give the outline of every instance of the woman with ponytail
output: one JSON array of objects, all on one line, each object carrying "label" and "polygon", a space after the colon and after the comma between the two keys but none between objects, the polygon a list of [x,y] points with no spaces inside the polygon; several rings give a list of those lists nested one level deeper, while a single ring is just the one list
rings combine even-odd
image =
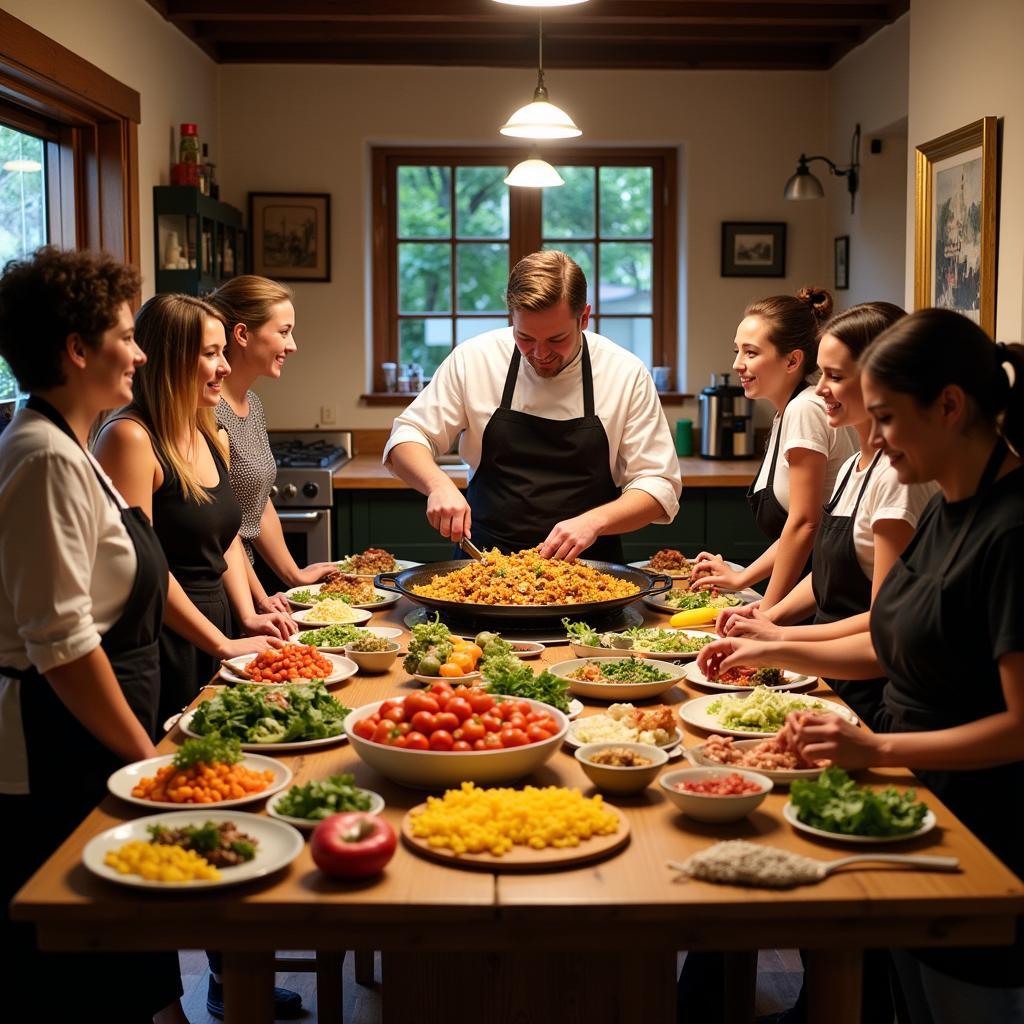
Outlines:
[{"label": "woman with ponytail", "polygon": [[[832,715],[791,716],[785,731],[807,759],[827,758],[845,767],[900,766],[912,769],[993,852],[1024,877],[1024,837],[1017,808],[1024,785],[1024,468],[1024,346],[994,345],[977,325],[952,311],[929,309],[908,316],[884,332],[867,351],[862,362],[862,392],[875,424],[875,440],[905,484],[935,480],[940,490],[925,509],[918,530],[877,593],[870,615],[870,633],[815,643],[777,643],[726,638],[704,648],[698,662],[711,679],[735,665],[777,665],[827,676],[888,678],[878,732],[868,733]],[[1018,921],[1017,942],[1008,947],[898,951],[896,957],[913,1024],[1007,1024],[1024,1020],[1024,935]]]}]

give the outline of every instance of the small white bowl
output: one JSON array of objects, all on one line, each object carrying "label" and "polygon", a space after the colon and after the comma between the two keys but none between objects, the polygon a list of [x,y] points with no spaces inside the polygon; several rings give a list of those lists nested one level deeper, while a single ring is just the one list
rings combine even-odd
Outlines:
[{"label": "small white bowl", "polygon": [[394,641],[390,641],[386,649],[379,651],[362,651],[354,649],[355,644],[346,644],[343,648],[347,657],[356,663],[362,672],[375,673],[382,673],[388,671],[394,663],[400,650],[400,644]]},{"label": "small white bowl", "polygon": [[[287,795],[287,791],[280,791],[267,801],[266,810],[268,815],[293,826],[303,831],[312,831],[323,819],[314,820],[296,817],[281,812],[277,809],[280,802]],[[370,797],[370,805],[367,811],[363,812],[372,815],[379,815],[385,806],[385,800],[378,794],[369,790],[360,790]]]},{"label": "small white bowl", "polygon": [[[600,791],[620,795],[632,795],[641,792],[651,783],[668,760],[668,755],[665,750],[653,745],[630,742],[597,742],[583,745],[575,750],[575,757],[590,780]],[[614,766],[596,763],[590,758],[601,751],[615,748],[625,748],[650,760],[652,764],[645,766]]]},{"label": "small white bowl", "polygon": [[[661,788],[678,809],[688,816],[703,822],[724,823],[737,821],[745,817],[758,807],[773,788],[773,781],[759,773],[727,766],[720,768],[703,767],[678,769],[664,774],[658,779]],[[687,782],[701,782],[716,778],[723,778],[733,773],[761,787],[759,792],[732,796],[718,796],[687,792],[677,789],[677,785]]]}]

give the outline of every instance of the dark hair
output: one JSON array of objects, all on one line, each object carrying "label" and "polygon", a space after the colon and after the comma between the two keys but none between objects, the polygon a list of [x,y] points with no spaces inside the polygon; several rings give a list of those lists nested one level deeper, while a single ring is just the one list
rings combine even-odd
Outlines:
[{"label": "dark hair", "polygon": [[783,355],[799,350],[804,354],[804,376],[812,373],[816,367],[819,333],[821,324],[828,320],[833,308],[833,298],[827,290],[804,286],[795,296],[779,295],[758,300],[748,305],[744,313],[744,317],[755,316],[765,322],[770,343]]},{"label": "dark hair", "polygon": [[[978,325],[964,316],[949,310],[929,308],[908,315],[881,334],[868,348],[861,361],[861,368],[889,389],[912,396],[921,406],[931,405],[947,385],[957,385],[973,400],[975,416],[996,427],[1018,454],[1024,450],[1024,345],[996,345]],[[1007,363],[1012,367],[1013,383],[1003,365]]]},{"label": "dark hair", "polygon": [[895,304],[881,301],[858,304],[833,316],[820,328],[819,338],[828,334],[838,339],[850,352],[854,360],[858,360],[874,339],[893,324],[907,315],[905,310]]},{"label": "dark hair", "polygon": [[560,250],[543,250],[531,254],[519,260],[513,268],[509,278],[506,293],[506,300],[509,310],[543,311],[552,308],[564,299],[573,315],[578,317],[586,306],[587,282],[582,270],[572,258]]},{"label": "dark hair", "polygon": [[10,366],[22,390],[29,393],[54,388],[65,382],[61,359],[69,335],[78,333],[91,349],[99,347],[103,333],[116,325],[119,307],[134,298],[140,287],[140,276],[135,268],[121,263],[106,254],[44,246],[27,259],[7,262],[0,280],[0,353]]}]

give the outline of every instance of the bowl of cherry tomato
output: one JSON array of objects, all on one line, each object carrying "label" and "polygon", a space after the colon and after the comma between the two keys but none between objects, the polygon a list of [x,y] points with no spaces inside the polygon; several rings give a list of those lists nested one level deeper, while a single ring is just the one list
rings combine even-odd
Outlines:
[{"label": "bowl of cherry tomato", "polygon": [[510,782],[534,772],[557,752],[568,729],[568,718],[556,709],[535,700],[494,696],[477,687],[455,686],[440,681],[425,690],[372,703],[353,710],[345,719],[345,730],[357,755],[387,778],[414,788],[434,789],[459,786],[464,780],[485,784]]}]

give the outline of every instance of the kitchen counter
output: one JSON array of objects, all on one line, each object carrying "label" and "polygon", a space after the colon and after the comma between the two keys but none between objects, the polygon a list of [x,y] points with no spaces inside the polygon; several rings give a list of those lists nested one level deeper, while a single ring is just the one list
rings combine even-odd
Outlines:
[{"label": "kitchen counter", "polygon": [[[758,460],[723,461],[704,460],[698,457],[680,457],[679,461],[684,488],[746,488],[754,478],[759,466]],[[409,490],[408,485],[393,476],[384,468],[377,453],[356,456],[333,474],[333,486],[334,490],[394,489]],[[465,489],[467,483],[465,472],[448,471],[455,485]]]}]

